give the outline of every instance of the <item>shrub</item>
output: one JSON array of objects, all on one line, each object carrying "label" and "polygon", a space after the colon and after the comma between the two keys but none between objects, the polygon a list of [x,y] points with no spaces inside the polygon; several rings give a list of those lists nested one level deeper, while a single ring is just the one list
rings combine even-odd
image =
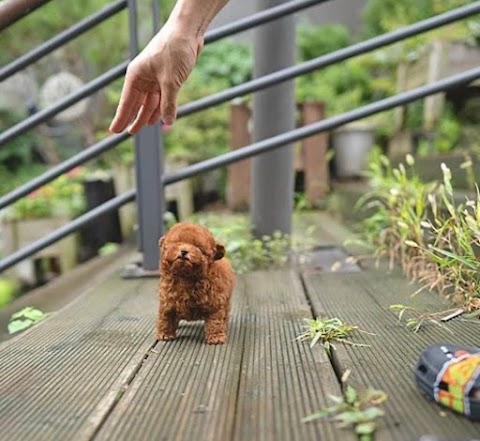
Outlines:
[{"label": "shrub", "polygon": [[83,175],[83,169],[77,168],[51,182],[14,203],[13,205],[6,209],[6,218],[12,220],[24,220],[57,216],[75,217],[83,212],[85,207],[85,202],[82,183]]},{"label": "shrub", "polygon": [[300,61],[306,61],[334,51],[340,49],[349,45],[351,41],[348,28],[339,24],[334,24],[318,26],[303,24],[298,27],[297,38],[297,45],[299,53],[299,57]]},{"label": "shrub", "polygon": [[[414,162],[412,156],[407,156],[406,167],[401,163],[397,168],[392,167],[387,158],[377,152],[370,159],[370,182],[373,190],[358,202],[360,207],[369,208],[373,212],[361,223],[361,230],[366,241],[375,247],[377,256],[387,257],[392,265],[396,262],[400,264],[407,275],[421,283],[423,289],[435,289],[453,299],[455,303],[470,310],[480,308],[480,298],[478,288],[480,281],[480,193],[478,189],[475,201],[467,198],[465,204],[455,205],[450,170],[442,163],[443,182],[423,184],[413,170]],[[471,167],[471,162],[466,161],[465,167]]]}]

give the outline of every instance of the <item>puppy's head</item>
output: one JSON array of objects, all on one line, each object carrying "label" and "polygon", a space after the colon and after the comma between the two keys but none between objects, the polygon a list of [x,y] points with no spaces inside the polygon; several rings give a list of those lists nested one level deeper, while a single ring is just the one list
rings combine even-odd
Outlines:
[{"label": "puppy's head", "polygon": [[206,228],[199,225],[188,223],[179,223],[172,227],[165,236],[159,240],[162,272],[168,272],[176,276],[191,278],[197,278],[201,277],[207,273],[210,266],[213,262],[224,257],[225,251],[223,245],[217,243],[212,235]]}]

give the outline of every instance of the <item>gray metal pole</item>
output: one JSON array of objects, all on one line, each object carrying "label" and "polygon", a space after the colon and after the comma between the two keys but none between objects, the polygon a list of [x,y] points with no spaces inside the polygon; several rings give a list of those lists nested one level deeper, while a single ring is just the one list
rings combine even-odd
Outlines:
[{"label": "gray metal pole", "polygon": [[[293,158],[293,145],[287,145],[281,149],[257,156],[252,162],[251,213],[252,229],[256,236],[270,235],[277,230],[287,234],[291,234],[291,220],[293,204],[293,187],[294,181]],[[289,81],[284,83],[254,94],[253,105],[254,127],[254,138],[255,142],[295,129],[295,112],[294,81]],[[255,30],[254,49],[255,62],[254,75],[258,77],[295,64],[295,23],[293,13],[273,23],[265,25]],[[262,9],[272,7],[285,2],[282,0],[258,0],[258,8]]]},{"label": "gray metal pole", "polygon": [[[165,204],[163,187],[161,179],[163,172],[163,143],[159,124],[144,127],[135,137],[136,173],[137,195],[137,221],[139,229],[138,234],[138,242],[139,250],[143,252],[143,271],[155,271],[158,267],[159,254],[158,249],[158,239],[163,233],[163,217]],[[130,48],[132,59],[138,52],[138,43],[137,20],[136,0],[128,0],[129,12],[130,40]]]}]

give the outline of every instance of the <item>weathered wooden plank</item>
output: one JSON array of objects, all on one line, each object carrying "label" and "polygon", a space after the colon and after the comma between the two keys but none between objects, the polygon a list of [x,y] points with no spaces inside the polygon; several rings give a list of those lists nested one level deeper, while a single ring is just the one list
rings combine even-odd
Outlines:
[{"label": "weathered wooden plank", "polygon": [[[352,370],[352,382],[357,385],[370,386],[384,390],[388,393],[389,399],[385,407],[387,411],[376,439],[388,441],[393,440],[418,439],[421,435],[430,434],[440,436],[445,439],[461,439],[478,435],[480,426],[452,413],[440,414],[441,408],[425,399],[416,388],[413,376],[414,366],[421,353],[428,345],[441,342],[448,342],[471,345],[478,344],[478,326],[466,324],[458,321],[452,324],[455,334],[451,334],[443,328],[433,325],[415,334],[398,321],[394,313],[388,309],[389,305],[396,303],[410,303],[409,296],[415,289],[398,271],[392,274],[383,273],[379,271],[369,270],[362,273],[354,273],[341,275],[312,273],[305,274],[305,281],[314,310],[317,315],[336,316],[377,335],[358,334],[352,341],[370,344],[371,348],[345,346],[337,343],[336,356],[342,368]],[[415,300],[420,307],[428,307],[432,310],[440,310],[445,307],[441,302],[439,297],[431,293],[426,293]]]},{"label": "weathered wooden plank", "polygon": [[249,328],[247,332],[238,396],[237,415],[233,439],[239,441],[254,440],[271,441],[286,440],[348,440],[350,435],[333,427],[330,423],[316,424],[302,424],[301,419],[327,404],[327,394],[339,394],[339,388],[331,364],[323,351],[311,350],[306,342],[299,342],[295,339],[301,331],[304,318],[311,317],[311,311],[306,301],[300,281],[293,272],[276,272],[267,273],[253,273],[246,277],[246,293],[250,315]]},{"label": "weathered wooden plank", "polygon": [[116,276],[82,297],[27,333],[0,345],[0,430],[3,438],[10,440],[86,440],[90,438],[116,401],[119,393],[131,379],[153,342],[155,299],[148,282],[126,281]]},{"label": "weathered wooden plank", "polygon": [[[347,230],[337,221],[325,212],[319,211],[310,211],[306,212],[294,213],[293,220],[293,237],[300,249],[308,244],[316,246],[334,246],[339,245],[343,242],[339,238],[339,234],[343,237],[352,234]],[[307,233],[308,229],[312,231]]]},{"label": "weathered wooden plank", "polygon": [[243,283],[240,281],[235,290],[233,312],[229,327],[229,339],[227,345],[217,346],[209,346],[204,341],[203,322],[182,323],[178,338],[171,342],[158,342],[150,354],[130,387],[99,432],[96,440],[182,440],[193,439],[201,441],[229,440],[234,421],[239,375],[243,353],[243,343],[248,325],[248,317],[245,313],[245,301]]},{"label": "weathered wooden plank", "polygon": [[276,271],[242,276],[234,296],[233,314],[230,325],[230,335],[228,345],[213,347],[204,344],[202,323],[184,324],[179,338],[172,342],[159,342],[150,354],[133,382],[97,435],[95,440],[178,440],[193,439],[201,441],[257,440],[338,440],[339,433],[328,423],[322,426],[301,424],[300,419],[325,404],[327,393],[338,393],[338,386],[329,361],[323,353],[310,350],[307,344],[295,341],[304,317],[312,316],[301,285],[293,273]]}]

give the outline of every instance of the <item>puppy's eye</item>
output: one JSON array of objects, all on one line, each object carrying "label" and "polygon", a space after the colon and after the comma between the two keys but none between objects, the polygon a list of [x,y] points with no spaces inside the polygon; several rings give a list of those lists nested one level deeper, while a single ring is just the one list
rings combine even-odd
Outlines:
[{"label": "puppy's eye", "polygon": [[196,247],[204,256],[208,258],[211,257],[209,253],[203,248],[198,246],[197,246]]}]

